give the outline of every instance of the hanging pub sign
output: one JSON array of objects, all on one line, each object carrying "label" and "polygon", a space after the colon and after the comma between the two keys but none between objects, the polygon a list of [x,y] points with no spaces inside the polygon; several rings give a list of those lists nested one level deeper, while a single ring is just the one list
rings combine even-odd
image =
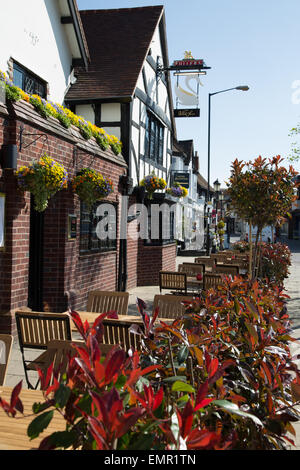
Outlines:
[{"label": "hanging pub sign", "polygon": [[[174,111],[174,117],[200,117],[199,100],[199,92],[200,86],[203,86],[200,80],[200,75],[204,75],[207,73],[202,69],[210,68],[205,66],[203,59],[194,59],[190,51],[185,51],[184,59],[174,61],[173,63],[172,70],[176,70],[173,75],[178,77],[174,87],[176,99],[176,108]],[[183,83],[179,82],[182,78]]]},{"label": "hanging pub sign", "polygon": [[173,174],[173,183],[179,183],[179,184],[187,189],[189,188],[190,180],[190,176],[189,172],[185,172],[175,171]]},{"label": "hanging pub sign", "polygon": [[199,117],[200,115],[200,109],[198,108],[191,109],[193,108],[189,109],[174,109],[174,116],[175,118],[184,117]]},{"label": "hanging pub sign", "polygon": [[175,60],[173,63],[172,68],[183,70],[185,69],[190,70],[198,70],[198,69],[203,67],[204,66],[204,62],[203,59],[197,60],[193,58],[191,59]]}]

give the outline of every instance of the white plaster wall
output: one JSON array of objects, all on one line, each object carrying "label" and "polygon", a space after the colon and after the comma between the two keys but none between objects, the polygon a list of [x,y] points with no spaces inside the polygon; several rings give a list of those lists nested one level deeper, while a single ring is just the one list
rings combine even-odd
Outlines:
[{"label": "white plaster wall", "polygon": [[83,117],[86,120],[92,123],[93,124],[95,124],[95,114],[92,105],[86,104],[82,104],[84,105],[76,105],[75,113],[79,116]]},{"label": "white plaster wall", "polygon": [[140,101],[138,98],[134,98],[132,108],[132,117],[133,121],[139,125],[140,115]]},{"label": "white plaster wall", "polygon": [[156,76],[155,72],[148,62],[145,62],[144,65],[145,74],[147,86],[148,96],[156,103],[157,103],[156,94]]},{"label": "white plaster wall", "polygon": [[102,103],[101,106],[101,121],[109,121],[107,122],[120,121],[121,119],[121,104],[119,103]]},{"label": "white plaster wall", "polygon": [[12,0],[6,1],[2,0],[0,38],[0,70],[7,72],[7,62],[11,57],[44,80],[49,83],[49,99],[61,103],[63,102],[65,91],[68,86],[72,57],[64,28],[60,21],[61,15],[56,0]]}]

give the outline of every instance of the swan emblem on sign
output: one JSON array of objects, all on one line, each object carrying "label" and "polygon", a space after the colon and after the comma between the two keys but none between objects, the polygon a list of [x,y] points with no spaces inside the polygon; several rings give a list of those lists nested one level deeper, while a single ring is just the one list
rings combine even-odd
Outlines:
[{"label": "swan emblem on sign", "polygon": [[200,104],[199,103],[199,99],[198,92],[191,87],[190,83],[192,80],[196,80],[197,86],[203,86],[203,85],[200,80],[200,78],[196,75],[192,75],[194,76],[186,76],[184,81],[186,89],[182,88],[178,83],[175,86],[175,93],[177,97],[180,104],[185,105],[191,106]]},{"label": "swan emblem on sign", "polygon": [[[199,93],[191,87],[190,82],[193,80],[195,80],[197,84],[197,91],[199,86],[203,86],[202,82],[201,82],[199,77],[196,73],[190,76],[186,76],[184,81],[186,89],[182,88],[177,81],[177,83],[175,86],[175,93],[179,103],[183,105],[192,106],[194,105],[197,106],[199,105]],[[184,59],[194,59],[194,58],[190,51],[185,51],[184,55]]]}]

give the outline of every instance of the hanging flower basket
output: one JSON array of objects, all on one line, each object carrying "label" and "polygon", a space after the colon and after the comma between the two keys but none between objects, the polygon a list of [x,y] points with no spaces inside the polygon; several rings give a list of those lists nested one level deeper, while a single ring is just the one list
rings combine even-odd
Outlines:
[{"label": "hanging flower basket", "polygon": [[158,178],[153,172],[152,174],[147,176],[140,182],[140,186],[144,187],[147,193],[149,199],[153,199],[153,194],[155,191],[165,189],[167,185],[166,181],[162,178]]},{"label": "hanging flower basket", "polygon": [[182,186],[178,183],[174,183],[174,185],[170,188],[166,189],[166,193],[174,197],[181,198],[183,198],[187,196],[188,194],[188,190],[184,187]]},{"label": "hanging flower basket", "polygon": [[22,166],[16,173],[19,187],[23,192],[28,191],[32,193],[34,197],[34,202],[35,208],[38,212],[42,212],[47,208],[49,199],[62,189],[67,188],[68,182],[68,174],[64,167],[46,154],[37,161],[33,161],[29,166]]},{"label": "hanging flower basket", "polygon": [[85,169],[80,170],[77,175],[73,178],[72,183],[72,189],[79,197],[88,207],[90,209],[96,201],[98,201],[106,197],[113,192],[113,183],[109,178],[105,178],[102,174],[92,169],[88,168],[83,168]]}]

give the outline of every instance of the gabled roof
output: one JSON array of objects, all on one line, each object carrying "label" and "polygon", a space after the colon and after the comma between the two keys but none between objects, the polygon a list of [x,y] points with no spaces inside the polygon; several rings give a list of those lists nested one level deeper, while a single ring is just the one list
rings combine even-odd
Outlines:
[{"label": "gabled roof", "polygon": [[150,6],[145,7],[104,10],[88,10],[80,11],[81,18],[91,59],[88,72],[82,67],[76,67],[75,74],[78,80],[71,87],[66,96],[66,101],[90,100],[101,99],[128,99],[133,96],[137,82],[150,47],[153,35],[164,13],[164,6]]}]

